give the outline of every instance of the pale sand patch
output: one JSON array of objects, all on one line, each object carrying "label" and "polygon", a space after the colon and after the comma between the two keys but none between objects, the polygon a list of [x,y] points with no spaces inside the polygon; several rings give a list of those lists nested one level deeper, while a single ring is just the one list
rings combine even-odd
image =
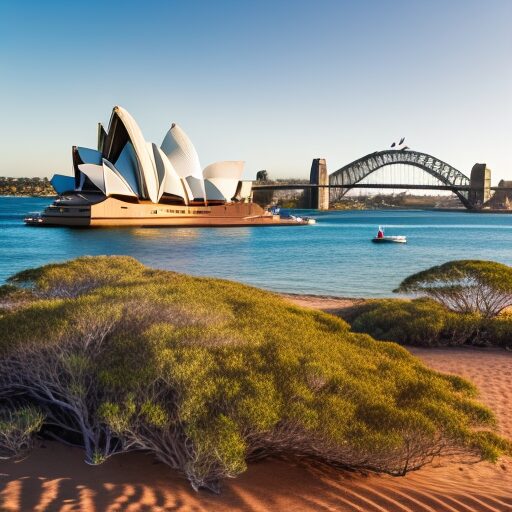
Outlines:
[{"label": "pale sand patch", "polygon": [[[96,467],[84,465],[80,450],[48,442],[44,446],[36,448],[29,458],[20,463],[1,463],[0,468],[0,510],[17,511],[43,510],[48,511],[209,511],[326,511],[397,512],[512,511],[512,461],[506,458],[495,465],[483,463],[470,466],[448,465],[427,468],[402,478],[383,476],[363,476],[293,461],[269,460],[254,464],[239,478],[226,482],[220,497],[206,492],[194,493],[184,479],[161,464],[156,464],[151,457],[140,454],[131,454],[115,457],[103,465]],[[413,353],[434,369],[457,374],[471,379],[480,388],[482,401],[494,410],[498,418],[500,432],[512,438],[512,353],[496,350],[457,349],[411,349]],[[328,309],[337,309],[330,301]],[[328,298],[324,301],[348,300]]]},{"label": "pale sand patch", "polygon": [[279,295],[295,304],[303,307],[307,307],[315,309],[320,309],[329,312],[348,308],[362,304],[366,301],[366,299],[350,298],[327,296],[300,294],[287,294],[281,293]]}]

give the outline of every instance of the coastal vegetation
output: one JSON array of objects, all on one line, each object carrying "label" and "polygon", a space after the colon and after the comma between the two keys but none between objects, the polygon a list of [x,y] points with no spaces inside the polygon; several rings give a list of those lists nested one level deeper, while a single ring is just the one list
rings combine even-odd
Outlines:
[{"label": "coastal vegetation", "polygon": [[48,179],[35,177],[31,178],[26,178],[0,177],[0,196],[55,196],[56,194]]},{"label": "coastal vegetation", "polygon": [[[332,201],[329,206],[329,210],[365,210],[403,208],[461,208],[459,200],[455,195],[449,196],[415,195],[402,193],[395,194],[380,193],[372,195],[345,196],[337,200]],[[274,204],[283,208],[298,209],[309,208],[307,198],[303,191],[297,190],[257,190],[253,191],[253,201],[265,208]],[[295,183],[304,183],[306,180],[294,179],[292,180],[282,180],[268,183],[278,184],[282,182],[291,181]]]},{"label": "coastal vegetation", "polygon": [[507,265],[491,261],[473,260],[454,260],[412,275],[406,278],[394,292],[401,293],[411,293],[431,297],[451,310],[462,313],[477,313],[486,318],[491,318],[496,316],[506,308],[512,306],[512,267]]},{"label": "coastal vegetation", "polygon": [[195,277],[149,268],[128,257],[84,257],[66,263],[48,265],[16,274],[0,292],[0,455],[19,457],[28,450],[33,432],[84,448],[86,463],[99,464],[115,454],[142,449],[185,474],[195,489],[203,487],[218,491],[221,480],[242,473],[249,461],[274,455],[308,457],[346,468],[403,475],[443,456],[466,462],[496,459],[511,446],[495,433],[495,416],[475,400],[476,388],[464,379],[431,371],[398,344],[378,342],[369,336],[353,332],[345,321],[322,312],[300,308],[269,292],[223,280]]},{"label": "coastal vegetation", "polygon": [[401,208],[461,208],[459,199],[454,194],[448,195],[435,195],[427,194],[419,195],[405,191],[398,193],[391,192],[387,193],[383,192],[371,194],[346,195],[330,203],[330,209],[337,210],[367,210],[378,209]]},{"label": "coastal vegetation", "polygon": [[510,347],[512,342],[512,316],[505,314],[489,319],[475,313],[458,313],[450,310],[441,304],[431,299],[421,298],[410,301],[401,299],[381,299],[368,301],[363,305],[350,312],[346,317],[354,331],[368,334],[376,339],[392,341],[405,345],[426,346],[452,346],[461,345]]},{"label": "coastal vegetation", "polygon": [[424,296],[411,301],[387,299],[369,301],[347,317],[355,331],[366,333],[377,339],[394,341],[403,344],[423,346],[459,345],[498,346],[509,347],[512,343],[512,316],[506,310],[512,306],[512,267],[491,261],[467,260],[455,260],[414,274],[406,278],[395,291],[399,293],[409,293]]}]

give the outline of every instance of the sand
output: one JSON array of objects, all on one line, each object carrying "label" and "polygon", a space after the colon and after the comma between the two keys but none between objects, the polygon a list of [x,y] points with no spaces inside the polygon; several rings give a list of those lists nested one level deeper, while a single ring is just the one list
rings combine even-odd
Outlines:
[{"label": "sand", "polygon": [[[356,511],[397,512],[512,511],[512,459],[504,458],[497,464],[481,463],[469,466],[450,464],[426,468],[399,478],[386,476],[351,474],[324,467],[316,467],[300,461],[268,460],[250,465],[248,471],[236,479],[225,482],[221,496],[205,492],[195,493],[181,476],[146,455],[135,453],[114,457],[102,466],[93,467],[84,465],[82,451],[52,442],[46,442],[36,448],[27,459],[19,463],[0,463],[0,511],[213,511]],[[412,349],[413,353],[434,369],[457,374],[471,379],[479,388],[482,401],[494,410],[498,419],[500,432],[512,438],[512,353],[491,349],[457,349]],[[352,303],[331,303],[349,299],[317,298],[309,297],[294,297],[302,305],[324,309],[347,307]]]},{"label": "sand", "polygon": [[308,295],[300,294],[280,294],[281,296],[302,307],[309,307],[315,309],[320,309],[324,311],[336,312],[365,302],[365,299],[348,298],[331,296]]}]

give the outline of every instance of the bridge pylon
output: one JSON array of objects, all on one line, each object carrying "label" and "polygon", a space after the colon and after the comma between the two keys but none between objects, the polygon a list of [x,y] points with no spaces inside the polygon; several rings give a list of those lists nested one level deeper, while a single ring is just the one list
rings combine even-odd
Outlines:
[{"label": "bridge pylon", "polygon": [[468,198],[471,209],[479,209],[483,207],[486,202],[491,198],[491,170],[484,164],[476,163],[471,170],[470,179],[470,186]]},{"label": "bridge pylon", "polygon": [[329,177],[327,169],[326,160],[322,158],[317,158],[312,161],[310,176],[310,185],[323,185],[323,187],[319,187],[311,188],[305,192],[307,199],[306,203],[308,208],[314,209],[325,210],[329,210]]}]

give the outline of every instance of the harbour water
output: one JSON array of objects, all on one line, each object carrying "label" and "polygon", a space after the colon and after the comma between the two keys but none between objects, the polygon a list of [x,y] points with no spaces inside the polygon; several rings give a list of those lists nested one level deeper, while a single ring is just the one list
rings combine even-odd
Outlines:
[{"label": "harbour water", "polygon": [[[51,262],[62,261],[83,255],[119,254],[132,256],[150,266],[198,275],[218,277],[239,281],[276,291],[352,297],[378,297],[393,296],[392,291],[404,277],[419,270],[453,259],[487,259],[512,264],[512,215],[412,210],[387,210],[332,212],[306,212],[317,220],[317,225],[286,227],[199,228],[119,228],[97,229],[45,228],[25,227],[23,217],[28,211],[41,211],[52,200],[39,198],[1,197],[0,202],[0,284],[17,271]],[[407,235],[408,244],[372,244],[370,240],[380,225],[384,226],[387,235]]]}]

